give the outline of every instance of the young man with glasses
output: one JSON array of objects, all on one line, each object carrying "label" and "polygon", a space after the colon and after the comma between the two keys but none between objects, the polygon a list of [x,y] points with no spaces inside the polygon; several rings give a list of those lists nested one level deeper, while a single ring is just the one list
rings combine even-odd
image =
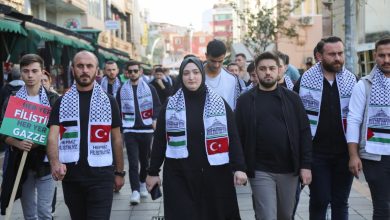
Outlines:
[{"label": "young man with glasses", "polygon": [[[121,87],[116,97],[120,108],[122,119],[122,131],[124,135],[128,158],[129,166],[129,178],[132,191],[132,195],[130,197],[130,202],[132,205],[136,205],[140,203],[140,197],[147,197],[148,194],[145,183],[146,175],[146,171],[150,154],[150,147],[160,106],[161,105],[155,88],[142,79],[142,70],[139,62],[135,61],[130,61],[126,66],[126,76],[129,80]],[[139,172],[139,161],[141,166]]]}]

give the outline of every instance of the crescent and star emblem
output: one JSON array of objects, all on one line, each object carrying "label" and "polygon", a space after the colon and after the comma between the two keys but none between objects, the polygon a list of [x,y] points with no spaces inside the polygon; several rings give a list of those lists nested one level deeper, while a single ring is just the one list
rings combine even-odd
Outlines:
[{"label": "crescent and star emblem", "polygon": [[220,148],[221,146],[221,144],[216,143],[218,142],[214,142],[210,144],[210,150],[214,151],[218,150],[214,147],[214,145],[218,145],[215,147]]},{"label": "crescent and star emblem", "polygon": [[[103,137],[107,135],[107,133],[102,129],[98,129],[95,131],[95,135],[98,139],[102,139]],[[103,135],[99,135],[101,132],[100,131],[104,132],[101,134]]]}]

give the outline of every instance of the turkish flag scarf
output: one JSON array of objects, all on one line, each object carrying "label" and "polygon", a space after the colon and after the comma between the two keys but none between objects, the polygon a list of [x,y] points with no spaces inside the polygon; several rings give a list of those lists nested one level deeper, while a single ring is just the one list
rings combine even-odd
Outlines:
[{"label": "turkish flag scarf", "polygon": [[[151,91],[149,86],[141,77],[137,86],[136,98],[138,102],[138,106],[141,118],[144,125],[152,125],[153,107],[153,99]],[[120,91],[121,106],[122,118],[122,123],[124,128],[132,128],[135,123],[135,105],[134,98],[135,98],[130,80],[123,85]]]},{"label": "turkish flag scarf", "polygon": [[[206,97],[203,117],[203,121],[205,133],[205,146],[208,160],[211,165],[220,165],[229,163],[229,140],[225,104],[222,98],[206,86]],[[182,89],[180,89],[176,94],[169,98],[166,113],[166,130],[167,142],[166,157],[171,158],[179,159],[188,157],[187,141],[187,137],[185,99]]]},{"label": "turkish flag scarf", "polygon": [[[109,98],[100,85],[95,82],[90,102],[88,133],[88,157],[87,159],[90,166],[95,167],[111,166],[113,161],[111,142],[111,129],[112,119],[111,104]],[[61,162],[66,163],[75,162],[79,161],[80,141],[80,132],[85,132],[80,130],[80,119],[79,92],[78,92],[75,84],[73,84],[70,90],[66,93],[64,95],[61,101],[59,119],[60,119],[59,158]]]}]

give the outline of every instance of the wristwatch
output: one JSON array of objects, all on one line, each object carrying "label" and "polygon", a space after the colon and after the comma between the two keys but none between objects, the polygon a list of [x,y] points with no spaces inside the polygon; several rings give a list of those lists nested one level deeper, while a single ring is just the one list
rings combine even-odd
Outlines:
[{"label": "wristwatch", "polygon": [[116,171],[115,170],[114,175],[118,176],[123,177],[126,175],[126,171]]}]

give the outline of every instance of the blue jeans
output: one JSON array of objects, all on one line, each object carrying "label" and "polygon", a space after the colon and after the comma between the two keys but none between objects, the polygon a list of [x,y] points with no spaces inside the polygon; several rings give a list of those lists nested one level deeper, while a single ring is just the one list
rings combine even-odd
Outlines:
[{"label": "blue jeans", "polygon": [[390,160],[390,156],[382,156],[381,161],[362,160],[363,165],[363,169],[366,180],[369,186],[373,203],[373,220],[386,220],[390,219]]},{"label": "blue jeans", "polygon": [[52,212],[52,203],[54,192],[55,185],[53,180],[51,174],[41,177],[35,177],[35,171],[28,170],[26,179],[22,187],[21,203],[24,217],[24,219],[29,220],[43,219],[52,220],[51,210]]},{"label": "blue jeans", "polygon": [[348,168],[349,157],[348,154],[344,154],[338,155],[313,153],[312,170],[312,182],[309,186],[310,190],[310,199],[309,206],[310,220],[325,220],[327,208],[329,203],[331,204],[332,216],[332,220],[348,220],[348,199],[352,185],[353,177]]}]

